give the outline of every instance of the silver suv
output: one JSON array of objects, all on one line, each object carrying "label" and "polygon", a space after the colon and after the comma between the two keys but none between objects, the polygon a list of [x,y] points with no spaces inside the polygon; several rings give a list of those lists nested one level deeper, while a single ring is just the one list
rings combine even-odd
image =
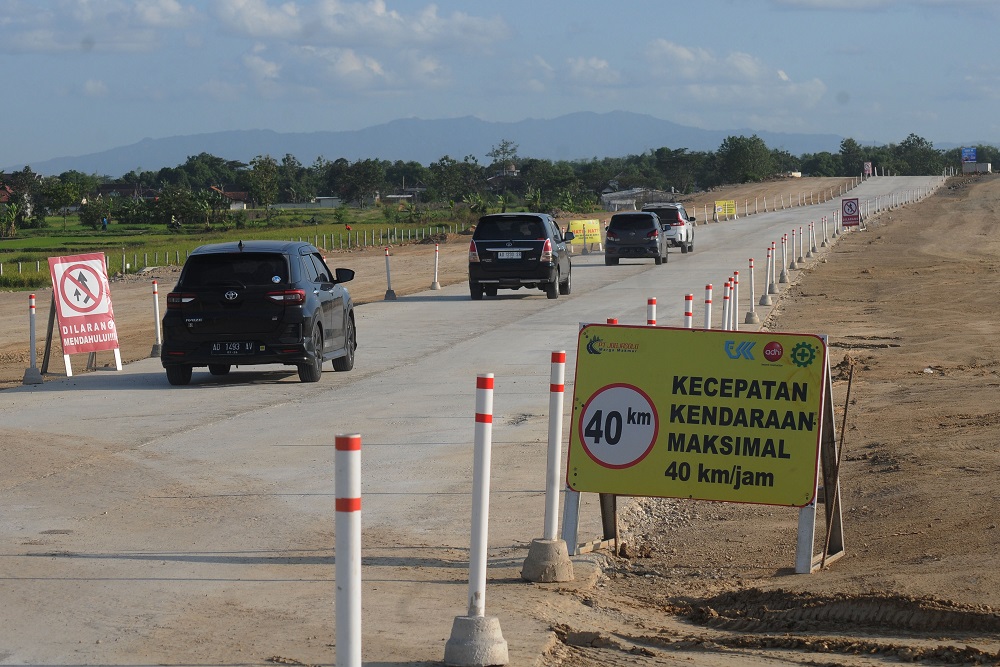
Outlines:
[{"label": "silver suv", "polygon": [[656,213],[669,245],[680,248],[682,253],[693,252],[694,248],[694,239],[695,217],[688,215],[682,204],[672,202],[668,203],[647,203],[642,207],[642,211]]}]

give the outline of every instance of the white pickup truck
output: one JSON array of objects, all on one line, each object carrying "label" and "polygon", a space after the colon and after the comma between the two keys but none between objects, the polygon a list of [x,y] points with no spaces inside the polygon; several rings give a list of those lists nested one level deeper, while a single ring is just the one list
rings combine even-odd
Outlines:
[{"label": "white pickup truck", "polygon": [[682,204],[678,203],[654,203],[643,204],[642,211],[655,213],[660,220],[661,228],[669,245],[680,247],[682,253],[694,252],[694,239],[695,217],[688,215]]}]

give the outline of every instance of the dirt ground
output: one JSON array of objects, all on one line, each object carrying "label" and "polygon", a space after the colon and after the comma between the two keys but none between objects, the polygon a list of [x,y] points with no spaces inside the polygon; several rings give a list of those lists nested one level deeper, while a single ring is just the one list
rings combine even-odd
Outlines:
[{"label": "dirt ground", "polygon": [[[595,667],[599,665],[724,665],[1000,664],[1000,532],[995,491],[1000,485],[998,455],[1000,345],[996,336],[1000,314],[995,306],[1000,262],[1000,234],[995,228],[1000,202],[1000,176],[956,177],[925,201],[885,213],[864,232],[844,235],[824,258],[799,271],[763,326],[769,330],[829,334],[838,433],[842,446],[841,482],[845,556],[812,575],[794,575],[797,511],[774,507],[655,499],[619,501],[622,534],[617,550],[603,553],[605,566],[595,585],[559,587],[557,642],[538,664],[547,667]],[[110,284],[124,362],[147,358],[155,340],[151,280],[158,280],[161,308],[178,270],[163,267]],[[0,389],[19,385],[28,364],[27,293],[0,293]],[[427,289],[434,278],[433,242],[391,248],[391,286],[398,295]],[[330,264],[353,267],[359,275],[349,286],[356,303],[383,299],[387,287],[383,249],[335,253]],[[844,179],[811,179],[709,193],[687,204],[701,220],[704,203],[717,199],[767,197],[770,201],[838,187]],[[466,281],[467,235],[440,239],[439,281],[443,285]],[[37,291],[39,334],[47,322],[51,290]],[[63,372],[58,340],[53,347],[51,371]]]}]

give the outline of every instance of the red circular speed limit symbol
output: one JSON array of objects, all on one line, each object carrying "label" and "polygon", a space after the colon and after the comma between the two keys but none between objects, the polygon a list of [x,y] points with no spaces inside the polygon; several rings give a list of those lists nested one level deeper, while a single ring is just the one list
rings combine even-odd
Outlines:
[{"label": "red circular speed limit symbol", "polygon": [[599,465],[609,468],[628,468],[642,461],[652,449],[658,430],[658,414],[649,396],[639,388],[628,384],[613,384],[602,388],[593,394],[584,406],[578,426],[580,440],[586,453]]},{"label": "red circular speed limit symbol", "polygon": [[75,311],[86,314],[93,311],[101,304],[104,297],[103,282],[99,274],[92,266],[85,264],[75,264],[67,269],[62,275],[60,282],[60,292],[64,304]]}]

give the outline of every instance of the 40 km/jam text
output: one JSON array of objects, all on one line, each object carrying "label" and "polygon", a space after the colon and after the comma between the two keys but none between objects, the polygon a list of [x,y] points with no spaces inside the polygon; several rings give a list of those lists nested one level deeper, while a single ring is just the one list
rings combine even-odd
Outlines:
[{"label": "40 km/jam text", "polygon": [[[745,470],[739,465],[735,465],[728,469],[724,468],[712,468],[699,463],[695,480],[698,483],[725,485],[737,490],[744,486],[753,487],[774,487],[774,473]],[[686,482],[691,481],[692,469],[691,463],[672,461],[665,470],[664,476],[675,481]]]}]

